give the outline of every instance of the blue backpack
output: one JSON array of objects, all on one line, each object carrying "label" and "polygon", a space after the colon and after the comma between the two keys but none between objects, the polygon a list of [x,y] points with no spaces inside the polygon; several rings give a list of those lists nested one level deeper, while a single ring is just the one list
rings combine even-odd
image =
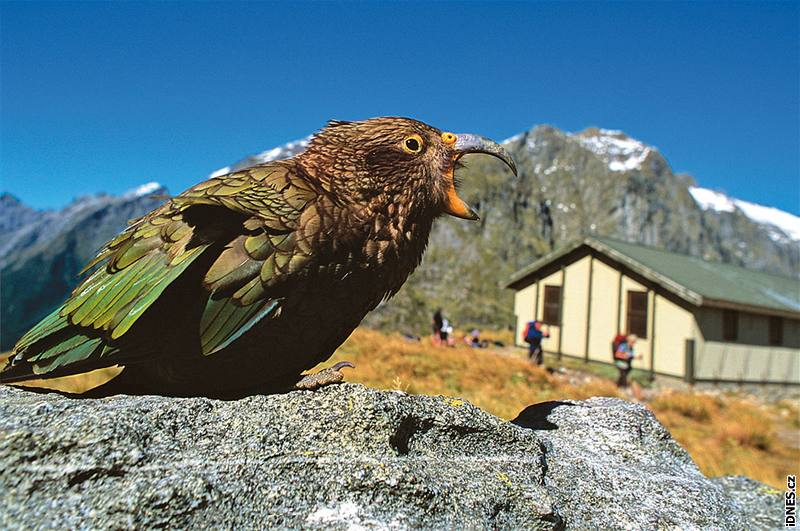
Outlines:
[{"label": "blue backpack", "polygon": [[524,341],[528,343],[533,343],[543,337],[543,333],[535,327],[537,321],[531,321],[526,324]]}]

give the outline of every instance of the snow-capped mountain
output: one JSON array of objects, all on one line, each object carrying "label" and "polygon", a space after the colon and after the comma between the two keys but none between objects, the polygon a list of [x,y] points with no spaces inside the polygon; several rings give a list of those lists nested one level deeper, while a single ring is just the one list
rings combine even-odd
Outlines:
[{"label": "snow-capped mountain", "polygon": [[153,195],[159,193],[165,193],[166,190],[160,183],[151,181],[143,184],[124,193],[122,197],[129,199]]},{"label": "snow-capped mountain", "polygon": [[[651,155],[660,155],[657,149],[629,137],[622,131],[597,128],[590,128],[578,133],[563,133],[568,137],[574,139],[605,162],[610,172],[620,172],[641,171]],[[770,235],[777,241],[800,240],[800,217],[773,207],[766,206],[730,197],[720,192],[697,186],[689,186],[688,190],[699,206],[704,210],[712,210],[718,212],[733,212],[738,211],[757,223],[773,227],[777,229]],[[310,140],[311,136],[246,157],[231,165],[219,169],[211,173],[211,177],[222,175],[261,163],[289,158],[303,151]],[[535,138],[528,137],[525,132],[503,141],[507,144],[513,144],[525,135],[527,148],[532,149],[536,147]],[[552,165],[544,168],[540,165],[537,171],[555,171],[556,167]]]},{"label": "snow-capped mountain", "polygon": [[[688,190],[701,209],[717,212],[739,212],[756,223],[770,227],[770,237],[779,242],[800,241],[800,217],[773,207],[762,205],[731,197],[721,192],[697,186],[689,186]],[[651,155],[659,153],[657,149],[629,137],[623,131],[591,128],[571,136],[605,161],[611,172],[641,171]]]}]

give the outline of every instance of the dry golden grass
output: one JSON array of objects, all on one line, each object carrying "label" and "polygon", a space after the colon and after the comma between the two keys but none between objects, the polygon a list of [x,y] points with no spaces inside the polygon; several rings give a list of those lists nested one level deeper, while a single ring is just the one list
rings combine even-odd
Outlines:
[{"label": "dry golden grass", "polygon": [[670,429],[673,435],[687,450],[704,473],[712,476],[738,474],[758,479],[777,488],[785,484],[787,474],[795,474],[800,466],[800,432],[796,425],[796,414],[791,418],[780,414],[780,407],[775,405],[770,406],[737,397],[685,392],[664,392],[649,404],[661,422]]},{"label": "dry golden grass", "polygon": [[[460,342],[453,348],[433,346],[428,337],[419,342],[411,342],[398,335],[389,335],[363,328],[355,332],[324,366],[343,360],[354,362],[356,370],[347,370],[347,380],[382,389],[400,389],[408,393],[459,396],[504,419],[512,419],[529,404],[555,399],[583,399],[593,396],[622,396],[612,381],[588,372],[577,370],[579,364],[565,363],[571,369],[565,374],[553,374],[532,365],[516,350],[472,349]],[[647,391],[649,406],[706,475],[745,475],[782,489],[787,474],[796,474],[800,468],[800,411],[796,402],[787,401],[766,405],[734,396],[668,391]],[[29,385],[78,393],[107,381],[119,369],[111,368],[71,377],[25,382]],[[510,342],[507,333],[487,334],[482,337]],[[0,368],[5,360],[0,355]]]},{"label": "dry golden grass", "polygon": [[486,349],[474,349],[459,343],[453,348],[433,346],[428,338],[423,338],[422,342],[411,342],[398,335],[389,335],[363,328],[355,332],[324,366],[343,360],[354,362],[356,369],[346,373],[347,380],[382,389],[398,389],[415,394],[441,394],[461,397],[484,409],[504,418],[513,418],[521,409],[532,403],[552,399],[553,377],[544,370],[533,366],[520,357],[491,353]]}]

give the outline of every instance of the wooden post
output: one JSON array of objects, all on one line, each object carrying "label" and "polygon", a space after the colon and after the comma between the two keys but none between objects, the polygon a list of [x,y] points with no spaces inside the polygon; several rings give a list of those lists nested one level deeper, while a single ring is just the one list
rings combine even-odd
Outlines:
[{"label": "wooden post", "polygon": [[565,296],[566,295],[565,284],[565,266],[562,265],[561,270],[561,298],[559,306],[559,334],[557,348],[557,358],[560,362],[562,358],[562,340],[564,333],[564,324],[563,320]]},{"label": "wooden post", "polygon": [[535,302],[533,315],[534,313],[534,321],[538,321],[538,316],[539,300],[541,284],[538,280],[536,283],[536,285]]},{"label": "wooden post", "polygon": [[586,329],[585,332],[585,343],[584,362],[588,364],[589,358],[589,350],[590,334],[591,318],[592,300],[593,278],[593,266],[594,258],[590,253],[589,274],[588,284],[587,301]]},{"label": "wooden post", "polygon": [[617,311],[616,328],[615,335],[623,332],[621,328],[622,294],[623,274],[620,270],[619,274],[617,296]]},{"label": "wooden post", "polygon": [[516,346],[522,346],[518,342],[518,315],[514,313],[513,338],[513,344]]},{"label": "wooden post", "polygon": [[694,339],[686,339],[685,344],[685,362],[684,381],[691,385],[695,383],[695,343]]},{"label": "wooden post", "polygon": [[651,292],[653,294],[652,311],[650,338],[650,375],[649,377],[652,382],[655,378],[655,366],[654,368],[655,360],[656,336],[655,329],[656,331],[656,303],[657,295],[655,291],[648,289],[648,297]]}]

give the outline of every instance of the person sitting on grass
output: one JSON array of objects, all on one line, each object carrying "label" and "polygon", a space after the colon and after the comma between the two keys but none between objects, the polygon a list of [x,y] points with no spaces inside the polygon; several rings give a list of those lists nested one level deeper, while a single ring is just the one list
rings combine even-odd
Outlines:
[{"label": "person sitting on grass", "polygon": [[464,335],[463,341],[469,346],[473,348],[487,348],[490,342],[480,339],[480,331],[476,328],[474,328],[469,335]]}]

